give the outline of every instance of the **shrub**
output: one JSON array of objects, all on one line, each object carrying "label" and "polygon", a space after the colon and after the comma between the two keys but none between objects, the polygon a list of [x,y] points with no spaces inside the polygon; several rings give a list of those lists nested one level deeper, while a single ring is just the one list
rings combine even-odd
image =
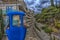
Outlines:
[{"label": "shrub", "polygon": [[51,33],[52,31],[52,29],[47,27],[48,28],[46,28],[43,30],[47,33]]}]

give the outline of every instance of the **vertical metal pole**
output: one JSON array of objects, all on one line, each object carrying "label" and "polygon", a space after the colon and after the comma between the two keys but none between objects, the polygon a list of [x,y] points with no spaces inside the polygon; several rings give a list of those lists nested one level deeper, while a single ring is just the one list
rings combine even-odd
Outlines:
[{"label": "vertical metal pole", "polygon": [[12,26],[12,15],[10,15],[9,18],[9,23],[11,29]]}]

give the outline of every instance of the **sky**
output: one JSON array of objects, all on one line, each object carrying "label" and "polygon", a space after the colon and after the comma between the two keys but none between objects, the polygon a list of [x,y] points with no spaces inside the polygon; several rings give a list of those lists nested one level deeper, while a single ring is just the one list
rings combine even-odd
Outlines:
[{"label": "sky", "polygon": [[[42,8],[46,8],[51,5],[50,0],[24,0],[26,4],[28,9],[32,10],[36,13],[37,13],[41,12]],[[54,5],[56,2],[56,0],[54,0]],[[60,0],[57,0],[58,3]]]}]

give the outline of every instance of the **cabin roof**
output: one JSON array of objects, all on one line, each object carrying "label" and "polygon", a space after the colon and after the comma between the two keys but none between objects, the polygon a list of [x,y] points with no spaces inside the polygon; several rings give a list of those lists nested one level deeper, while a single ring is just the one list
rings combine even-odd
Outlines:
[{"label": "cabin roof", "polygon": [[11,11],[7,12],[8,17],[9,16],[14,15],[24,15],[26,14],[22,11]]}]

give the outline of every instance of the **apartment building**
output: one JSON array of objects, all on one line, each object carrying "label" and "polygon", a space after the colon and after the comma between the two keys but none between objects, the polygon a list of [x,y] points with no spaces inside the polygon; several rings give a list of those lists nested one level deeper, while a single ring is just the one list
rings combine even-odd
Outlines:
[{"label": "apartment building", "polygon": [[[6,23],[7,19],[4,15],[6,15],[6,12],[10,9],[14,10],[18,10],[19,12],[19,7],[20,5],[24,5],[23,0],[1,0],[0,5],[0,7],[1,11],[2,9],[3,19],[6,21],[3,23],[8,24]],[[16,22],[15,20],[14,23]],[[15,19],[16,19],[16,18],[15,17]],[[18,21],[19,21],[19,20],[18,19]]]}]

